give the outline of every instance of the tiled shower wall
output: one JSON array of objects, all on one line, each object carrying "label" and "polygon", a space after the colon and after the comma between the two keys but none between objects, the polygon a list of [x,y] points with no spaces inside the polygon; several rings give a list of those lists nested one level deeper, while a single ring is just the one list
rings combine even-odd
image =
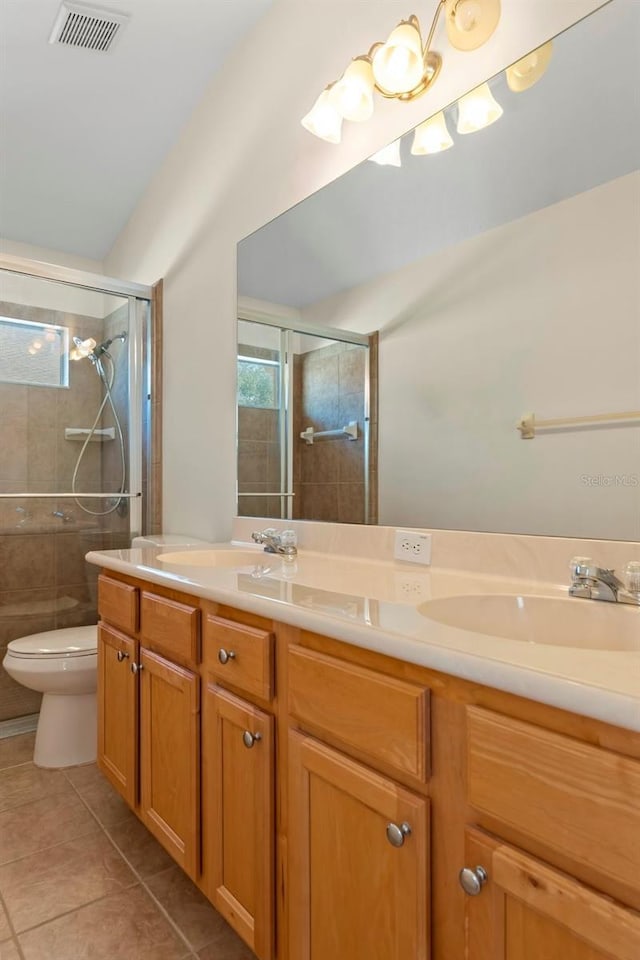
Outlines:
[{"label": "tiled shower wall", "polygon": [[[84,554],[91,549],[106,549],[123,545],[121,518],[114,524],[117,514],[102,519],[84,514],[72,500],[0,500],[0,661],[9,642],[16,637],[47,630],[96,622],[95,569],[84,562]],[[70,492],[73,469],[82,444],[64,439],[64,427],[90,427],[101,402],[101,383],[89,360],[70,363],[70,389],[0,383],[0,492]],[[69,326],[70,336],[92,337],[99,342],[104,338],[104,323],[101,319],[0,302],[0,315]],[[0,721],[36,712],[39,706],[39,695],[13,682],[4,671],[0,669]],[[103,444],[89,443],[78,477],[77,489],[101,490]],[[99,500],[89,504],[100,510]]]},{"label": "tiled shower wall", "polygon": [[[279,425],[280,421],[280,410],[264,408],[239,406],[237,429],[237,465],[238,493],[252,493],[279,492],[281,488],[280,473],[281,469]],[[280,498],[257,496],[239,498],[238,513],[243,516],[278,516],[280,509]],[[239,353],[245,356],[263,357],[267,359],[277,359],[278,353],[272,350],[253,346],[239,345]]]},{"label": "tiled shower wall", "polygon": [[[294,357],[293,387],[294,395],[293,454],[294,482],[294,518],[330,522],[363,523],[365,518],[364,452],[365,366],[367,362],[367,350],[360,346],[344,343],[336,343]],[[300,433],[311,425],[315,431],[335,430],[354,420],[358,423],[358,439],[354,441],[343,438],[319,439],[310,446],[300,439]]]}]

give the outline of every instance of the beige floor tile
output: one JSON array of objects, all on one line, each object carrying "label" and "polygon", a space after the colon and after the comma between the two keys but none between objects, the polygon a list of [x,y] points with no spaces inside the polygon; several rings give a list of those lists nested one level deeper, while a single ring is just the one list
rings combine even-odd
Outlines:
[{"label": "beige floor tile", "polygon": [[35,733],[28,733],[0,739],[0,770],[5,768],[32,761],[33,757],[35,738]]},{"label": "beige floor tile", "polygon": [[62,794],[73,795],[73,790],[61,771],[38,768],[31,763],[27,763],[0,771],[0,811],[2,811],[56,794]]},{"label": "beige floor tile", "polygon": [[19,941],[26,960],[180,960],[191,953],[143,889],[135,886],[124,893],[105,898],[20,935]]},{"label": "beige floor tile", "polygon": [[100,771],[95,763],[89,763],[65,768],[63,772],[66,777],[76,788],[79,792],[97,784],[106,782],[106,779]]},{"label": "beige floor tile", "polygon": [[4,941],[12,936],[12,932],[7,919],[6,913],[1,903],[0,904],[0,942]]},{"label": "beige floor tile", "polygon": [[72,791],[68,794],[55,794],[50,797],[16,807],[0,813],[0,864],[30,855],[44,849],[91,833],[97,834],[101,831],[94,819],[79,798]]},{"label": "beige floor tile", "polygon": [[194,951],[198,950],[218,939],[223,939],[226,932],[232,933],[226,922],[179,867],[175,866],[145,882],[147,887],[158,900],[188,941]]},{"label": "beige floor tile", "polygon": [[103,826],[109,826],[125,820],[130,813],[129,807],[117,792],[94,765],[88,765],[84,767],[69,768],[66,772],[67,777]]},{"label": "beige floor tile", "polygon": [[141,877],[146,878],[168,869],[174,862],[169,855],[141,822],[132,812],[128,817],[122,821],[107,828],[109,834],[133,868]]},{"label": "beige floor tile", "polygon": [[21,960],[19,952],[15,940],[8,940],[0,944],[0,960]]},{"label": "beige floor tile", "polygon": [[233,931],[227,926],[226,930],[222,931],[218,937],[204,948],[196,954],[200,960],[255,960],[255,955]]},{"label": "beige floor tile", "polygon": [[118,852],[103,833],[79,838],[0,867],[0,888],[15,931],[19,933],[105,896],[116,893],[135,884],[138,880]]}]

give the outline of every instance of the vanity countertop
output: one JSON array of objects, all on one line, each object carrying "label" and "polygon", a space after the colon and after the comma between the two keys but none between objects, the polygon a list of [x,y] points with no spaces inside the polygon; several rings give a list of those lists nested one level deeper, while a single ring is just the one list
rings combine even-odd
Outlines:
[{"label": "vanity countertop", "polygon": [[161,560],[168,547],[89,552],[86,560],[100,567],[229,605],[400,659],[640,732],[640,608],[578,599],[565,601],[583,605],[611,625],[611,646],[615,646],[617,632],[633,637],[625,650],[584,647],[579,636],[568,637],[568,643],[549,642],[548,636],[516,640],[443,624],[422,614],[429,601],[458,596],[507,595],[517,598],[544,597],[563,601],[567,596],[567,586],[458,570],[303,551],[293,564],[250,544],[215,544],[219,551],[243,550],[239,566],[211,566]]}]

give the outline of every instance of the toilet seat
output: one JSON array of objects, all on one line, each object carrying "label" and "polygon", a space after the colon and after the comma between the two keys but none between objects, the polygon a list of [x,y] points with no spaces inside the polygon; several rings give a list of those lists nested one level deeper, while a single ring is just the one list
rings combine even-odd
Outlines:
[{"label": "toilet seat", "polygon": [[97,625],[89,625],[48,631],[19,638],[12,641],[8,644],[8,652],[11,656],[22,659],[70,659],[95,655],[97,651]]}]

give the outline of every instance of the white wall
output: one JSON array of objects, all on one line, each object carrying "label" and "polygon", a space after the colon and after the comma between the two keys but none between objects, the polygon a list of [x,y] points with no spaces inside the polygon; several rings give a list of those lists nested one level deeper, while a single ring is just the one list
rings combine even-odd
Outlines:
[{"label": "white wall", "polygon": [[[131,217],[105,264],[108,274],[148,283],[165,276],[164,529],[225,539],[229,534],[235,494],[235,246],[240,239],[511,62],[602,4],[602,0],[504,0],[501,27],[488,44],[469,55],[449,49],[440,26],[435,45],[444,52],[444,68],[436,86],[412,105],[378,101],[374,121],[346,128],[340,149],[316,140],[301,128],[299,121],[326,83],[338,77],[353,55],[366,51],[373,41],[385,37],[400,17],[410,13],[413,7],[393,0],[278,0],[220,71]],[[185,337],[209,345],[205,350],[185,350]]]},{"label": "white wall", "polygon": [[[365,332],[380,328],[380,418],[379,457],[380,523],[388,524],[619,539],[640,538],[640,425],[549,433],[523,442],[514,426],[526,411],[548,418],[640,409],[640,172],[621,178],[493,230],[302,311],[306,321],[347,327]],[[614,478],[627,477],[627,486]]]}]

